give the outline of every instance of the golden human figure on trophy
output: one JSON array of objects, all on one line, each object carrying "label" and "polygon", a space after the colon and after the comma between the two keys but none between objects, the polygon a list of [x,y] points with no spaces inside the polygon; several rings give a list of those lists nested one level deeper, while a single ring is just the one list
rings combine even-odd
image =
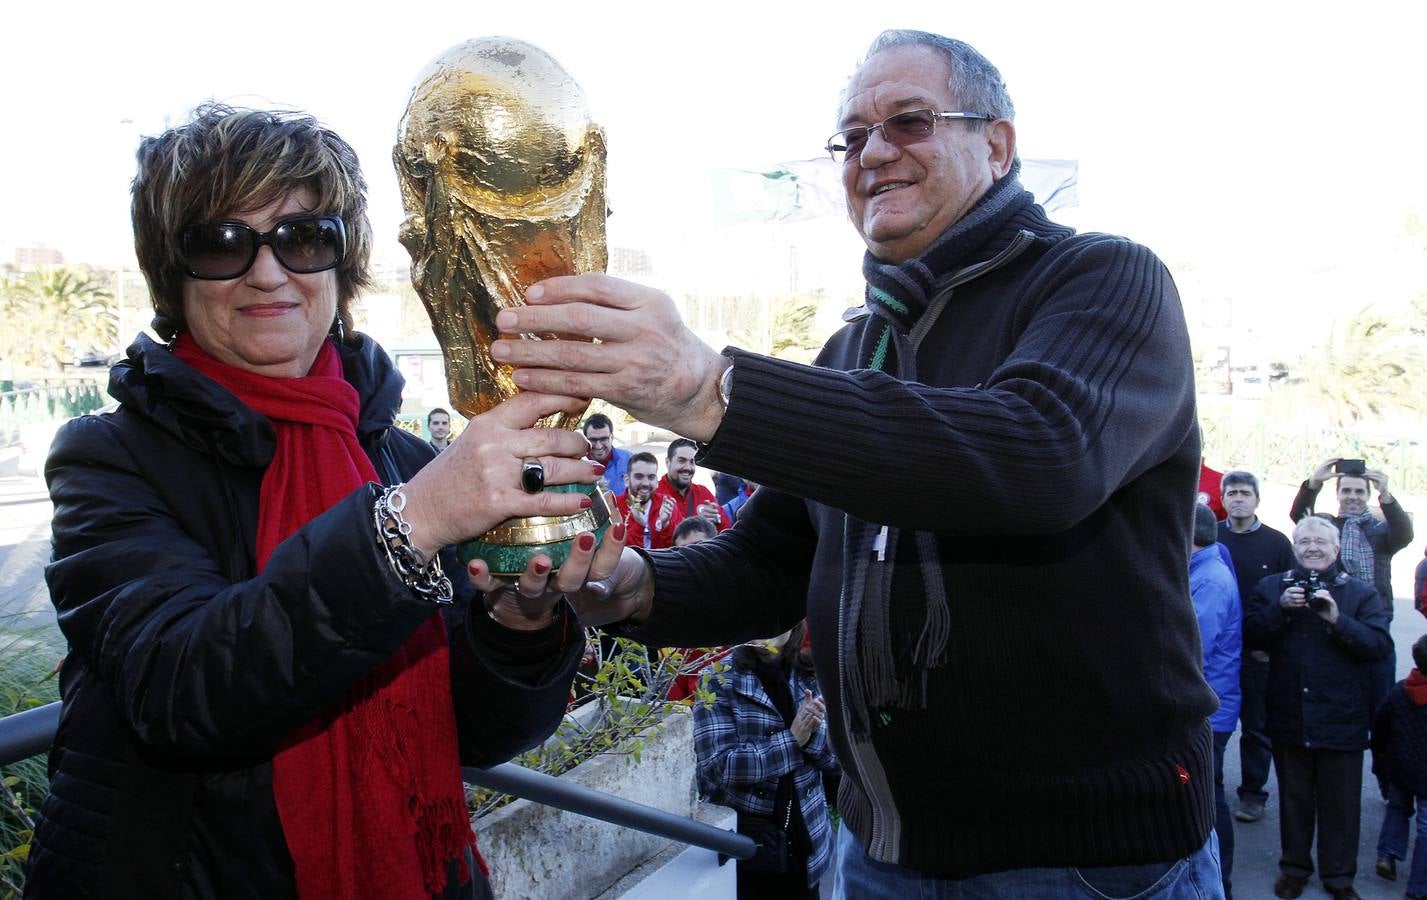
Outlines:
[{"label": "golden human figure on trophy", "polygon": [[[509,368],[492,360],[489,347],[499,334],[493,322],[500,309],[522,305],[525,289],[548,277],[604,270],[607,261],[604,136],[590,118],[583,91],[553,58],[538,48],[513,38],[489,37],[465,41],[440,54],[419,74],[401,121],[393,156],[406,214],[398,236],[412,257],[412,281],[427,310],[443,354],[451,403],[466,417],[478,415],[518,392]],[[611,504],[597,491],[592,510],[570,518],[512,520],[460,548],[462,561],[480,555],[496,574],[518,574],[535,552],[546,552],[559,567],[575,535],[607,526]],[[579,416],[559,414],[541,422],[549,427],[576,427]],[[522,335],[531,340],[560,339],[558,334]],[[549,489],[592,489],[575,485]]]}]

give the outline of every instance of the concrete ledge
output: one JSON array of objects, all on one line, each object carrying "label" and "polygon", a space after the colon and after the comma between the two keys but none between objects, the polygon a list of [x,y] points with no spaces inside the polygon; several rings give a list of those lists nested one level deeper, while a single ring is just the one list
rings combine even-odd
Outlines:
[{"label": "concrete ledge", "polygon": [[[585,900],[598,895],[648,859],[675,845],[669,840],[519,799],[510,805],[473,822],[481,851],[490,865],[492,886],[497,897],[537,900]],[[683,816],[693,816],[697,804],[691,716],[684,712],[674,712],[666,719],[663,733],[648,737],[638,765],[626,756],[601,756],[580,765],[561,777],[583,785]]]},{"label": "concrete ledge", "polygon": [[[723,900],[735,896],[737,884],[735,861],[731,860],[721,863],[716,852],[699,847],[675,844],[632,871],[599,896],[595,900],[663,900],[676,896],[684,900]],[[694,816],[697,821],[730,831],[736,828],[737,813],[731,808],[700,802]]]}]

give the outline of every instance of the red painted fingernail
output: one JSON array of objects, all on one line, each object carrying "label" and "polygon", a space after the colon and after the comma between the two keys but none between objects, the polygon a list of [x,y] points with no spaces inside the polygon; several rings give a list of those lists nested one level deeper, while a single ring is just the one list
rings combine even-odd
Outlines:
[{"label": "red painted fingernail", "polygon": [[598,463],[592,464],[593,473],[597,476],[604,474],[606,470],[605,466]]},{"label": "red painted fingernail", "polygon": [[612,528],[611,532],[611,536],[615,541],[623,542],[625,538],[625,533],[626,529],[624,523],[619,523]]},{"label": "red painted fingernail", "polygon": [[578,541],[579,549],[583,552],[589,551],[594,548],[595,539],[593,535],[589,533],[585,533],[579,536]]},{"label": "red painted fingernail", "polygon": [[540,561],[533,562],[532,568],[535,574],[540,575],[546,574],[550,569],[550,565],[548,562]]},{"label": "red painted fingernail", "polygon": [[592,507],[593,503],[593,499],[587,496],[581,498],[580,505],[580,509],[586,509]]}]

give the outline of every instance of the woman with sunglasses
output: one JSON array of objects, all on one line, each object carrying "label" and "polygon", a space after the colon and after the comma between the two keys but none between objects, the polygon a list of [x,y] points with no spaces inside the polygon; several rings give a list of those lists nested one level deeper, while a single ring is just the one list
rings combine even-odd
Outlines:
[{"label": "woman with sunglasses", "polygon": [[[141,142],[132,190],[136,251],[151,292],[160,344],[141,334],[110,375],[118,411],[68,422],[55,438],[46,471],[53,503],[54,560],[46,576],[70,650],[61,674],[64,709],[51,756],[52,789],[37,817],[26,890],[31,897],[475,898],[491,895],[468,821],[459,767],[499,763],[548,735],[559,721],[584,640],[541,556],[516,584],[477,598],[470,579],[489,577],[480,563],[457,579],[451,545],[515,516],[574,514],[587,499],[522,486],[523,471],[537,459],[548,483],[593,482],[600,472],[582,457],[587,444],[571,431],[531,427],[543,415],[579,407],[571,399],[525,393],[482,415],[439,457],[419,438],[394,426],[404,382],[381,347],[352,329],[351,302],[369,280],[370,232],[363,179],[351,147],[307,115],[207,105],[184,124]],[[582,535],[569,570],[584,572],[596,552],[593,535]]]}]

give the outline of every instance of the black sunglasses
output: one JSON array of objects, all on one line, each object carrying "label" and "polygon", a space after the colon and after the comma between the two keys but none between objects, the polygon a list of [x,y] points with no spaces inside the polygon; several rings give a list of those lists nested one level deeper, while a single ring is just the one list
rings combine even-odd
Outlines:
[{"label": "black sunglasses", "polygon": [[244,223],[228,222],[191,225],[182,230],[180,242],[180,256],[190,277],[207,280],[225,280],[240,277],[250,269],[261,246],[268,245],[279,263],[290,272],[301,274],[321,272],[335,267],[342,262],[345,252],[345,232],[342,218],[335,216],[299,216],[280,221],[271,231],[260,233]]}]

